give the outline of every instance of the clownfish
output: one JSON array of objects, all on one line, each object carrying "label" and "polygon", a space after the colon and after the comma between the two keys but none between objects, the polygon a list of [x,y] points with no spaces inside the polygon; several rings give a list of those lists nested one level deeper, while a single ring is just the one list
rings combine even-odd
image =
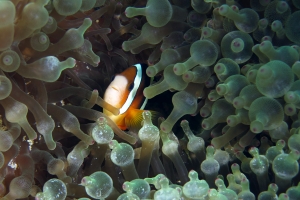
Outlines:
[{"label": "clownfish", "polygon": [[[128,68],[121,73],[116,75],[112,79],[112,81],[106,90],[104,94],[104,100],[113,106],[120,109],[120,114],[116,116],[107,110],[103,109],[103,113],[112,119],[117,125],[120,129],[125,130],[127,129],[132,130],[139,130],[142,126],[141,124],[143,120],[142,113],[147,103],[148,99],[144,97],[143,92],[144,88],[150,85],[153,79],[146,75],[147,64],[137,64]],[[152,119],[156,119],[159,113],[151,110],[152,114]]]}]

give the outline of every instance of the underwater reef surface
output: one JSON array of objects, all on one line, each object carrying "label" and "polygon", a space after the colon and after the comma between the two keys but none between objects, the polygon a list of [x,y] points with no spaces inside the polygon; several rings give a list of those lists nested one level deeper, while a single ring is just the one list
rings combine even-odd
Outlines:
[{"label": "underwater reef surface", "polygon": [[[28,199],[45,200],[82,199],[134,200],[143,199],[168,200],[300,200],[299,172],[300,144],[300,25],[300,1],[296,0],[94,0],[0,0],[0,113],[1,119],[0,142],[0,200]],[[145,97],[149,101],[144,108]],[[115,93],[107,94],[112,89]]]}]

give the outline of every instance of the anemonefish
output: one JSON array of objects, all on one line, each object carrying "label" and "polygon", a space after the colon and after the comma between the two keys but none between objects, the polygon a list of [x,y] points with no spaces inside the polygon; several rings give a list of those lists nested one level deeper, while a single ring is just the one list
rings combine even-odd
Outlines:
[{"label": "anemonefish", "polygon": [[[113,120],[117,124],[120,129],[125,130],[127,129],[132,130],[140,130],[142,119],[143,121],[142,114],[143,110],[146,105],[148,99],[144,98],[143,92],[144,88],[150,85],[152,81],[152,79],[146,75],[147,64],[137,64],[128,68],[121,73],[116,75],[112,79],[112,81],[106,90],[104,96],[104,100],[115,107],[120,109],[120,114],[116,116],[107,110],[104,109],[103,112],[105,114]],[[155,119],[159,112],[151,111],[154,119]]]}]

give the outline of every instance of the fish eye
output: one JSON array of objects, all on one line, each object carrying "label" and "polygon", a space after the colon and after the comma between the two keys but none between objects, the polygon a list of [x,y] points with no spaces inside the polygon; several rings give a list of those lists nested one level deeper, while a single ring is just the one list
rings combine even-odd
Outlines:
[{"label": "fish eye", "polygon": [[131,83],[129,87],[128,88],[129,92],[130,91],[134,88],[134,83]]},{"label": "fish eye", "polygon": [[114,74],[111,78],[111,82],[112,81],[115,79],[115,75]]}]

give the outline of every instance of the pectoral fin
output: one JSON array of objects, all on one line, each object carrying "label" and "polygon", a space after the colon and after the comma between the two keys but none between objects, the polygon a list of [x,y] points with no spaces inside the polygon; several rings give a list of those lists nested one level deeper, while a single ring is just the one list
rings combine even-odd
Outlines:
[{"label": "pectoral fin", "polygon": [[[139,130],[142,126],[143,117],[142,114],[144,110],[135,109],[131,109],[128,113],[125,118],[125,123],[128,130],[138,133]],[[158,121],[158,117],[161,115],[159,112],[155,111],[150,111],[152,115],[152,123],[157,126]]]}]

